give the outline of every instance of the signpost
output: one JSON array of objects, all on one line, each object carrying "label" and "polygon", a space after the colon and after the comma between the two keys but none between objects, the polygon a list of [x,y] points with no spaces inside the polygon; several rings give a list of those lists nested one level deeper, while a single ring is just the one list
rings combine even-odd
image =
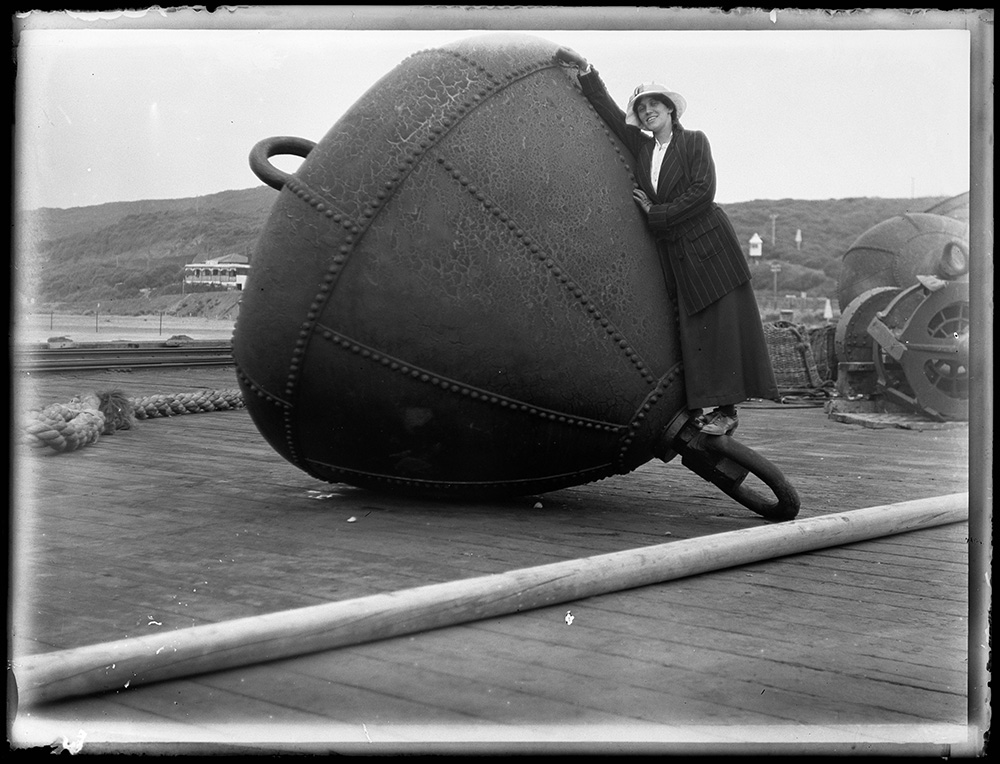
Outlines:
[{"label": "signpost", "polygon": [[778,310],[778,274],[781,270],[781,263],[777,261],[772,261],[770,267],[771,271],[773,275],[774,305],[775,310]]}]

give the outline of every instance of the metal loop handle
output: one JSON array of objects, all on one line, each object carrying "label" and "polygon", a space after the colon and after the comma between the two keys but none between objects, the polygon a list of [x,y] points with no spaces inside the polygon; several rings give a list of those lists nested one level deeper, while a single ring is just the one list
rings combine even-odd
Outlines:
[{"label": "metal loop handle", "polygon": [[[796,491],[776,466],[751,448],[740,443],[729,435],[710,436],[703,433],[689,413],[682,411],[677,414],[664,430],[654,450],[655,455],[667,462],[680,453],[683,465],[714,485],[745,507],[768,520],[778,522],[793,519],[799,511],[800,501]],[[750,471],[771,488],[776,500],[771,502],[743,484]]]},{"label": "metal loop handle", "polygon": [[252,149],[249,156],[250,167],[256,176],[270,187],[280,191],[292,175],[277,168],[269,161],[271,157],[281,154],[286,154],[306,158],[316,145],[314,141],[302,138],[286,136],[279,136],[264,139],[258,142]]},{"label": "metal loop handle", "polygon": [[755,491],[744,485],[742,481],[730,486],[718,486],[735,500],[752,511],[771,521],[778,522],[793,519],[799,512],[800,500],[794,488],[775,465],[752,449],[729,436],[720,437],[705,437],[702,446],[705,450],[716,454],[732,461],[754,474],[770,488],[774,495],[776,501],[770,501]]}]

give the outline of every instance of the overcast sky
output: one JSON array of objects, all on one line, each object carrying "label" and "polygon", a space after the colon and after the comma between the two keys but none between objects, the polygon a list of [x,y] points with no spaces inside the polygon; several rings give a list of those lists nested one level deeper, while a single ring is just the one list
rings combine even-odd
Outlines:
[{"label": "overcast sky", "polygon": [[[287,134],[317,141],[362,94],[411,53],[498,29],[493,15],[478,29],[290,29],[291,10],[279,6],[260,24],[259,15],[238,29],[237,14],[200,14],[199,29],[181,29],[176,22],[156,24],[147,13],[116,18],[117,29],[96,18],[53,24],[60,17],[42,13],[26,17],[17,42],[15,177],[19,208],[88,206],[106,202],[189,197],[262,185],[249,169],[247,155],[257,140]],[[621,104],[639,81],[657,80],[687,97],[686,128],[703,130],[711,140],[719,177],[717,200],[723,203],[758,199],[949,196],[969,191],[970,34],[958,25],[911,24],[909,29],[845,28],[821,24],[788,24],[781,15],[771,24],[677,24],[707,27],[652,31],[569,29],[553,24],[525,32],[575,49],[590,59]],[[436,19],[399,14],[410,27]],[[366,26],[400,26],[389,15],[389,23],[376,20]]]}]

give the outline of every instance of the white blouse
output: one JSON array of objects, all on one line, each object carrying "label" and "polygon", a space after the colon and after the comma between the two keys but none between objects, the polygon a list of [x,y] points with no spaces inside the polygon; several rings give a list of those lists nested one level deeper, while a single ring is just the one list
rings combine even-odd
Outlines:
[{"label": "white blouse", "polygon": [[657,190],[658,182],[658,178],[662,164],[666,151],[670,144],[672,136],[662,145],[659,141],[655,141],[655,146],[653,150],[651,161],[651,183],[655,192]]}]

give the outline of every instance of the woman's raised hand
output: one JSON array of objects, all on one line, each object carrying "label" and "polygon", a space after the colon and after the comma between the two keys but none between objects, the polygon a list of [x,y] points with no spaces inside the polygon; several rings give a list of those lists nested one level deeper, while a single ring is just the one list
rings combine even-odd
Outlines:
[{"label": "woman's raised hand", "polygon": [[556,60],[567,65],[574,66],[581,70],[587,69],[588,65],[587,59],[570,48],[560,47],[555,54]]}]

